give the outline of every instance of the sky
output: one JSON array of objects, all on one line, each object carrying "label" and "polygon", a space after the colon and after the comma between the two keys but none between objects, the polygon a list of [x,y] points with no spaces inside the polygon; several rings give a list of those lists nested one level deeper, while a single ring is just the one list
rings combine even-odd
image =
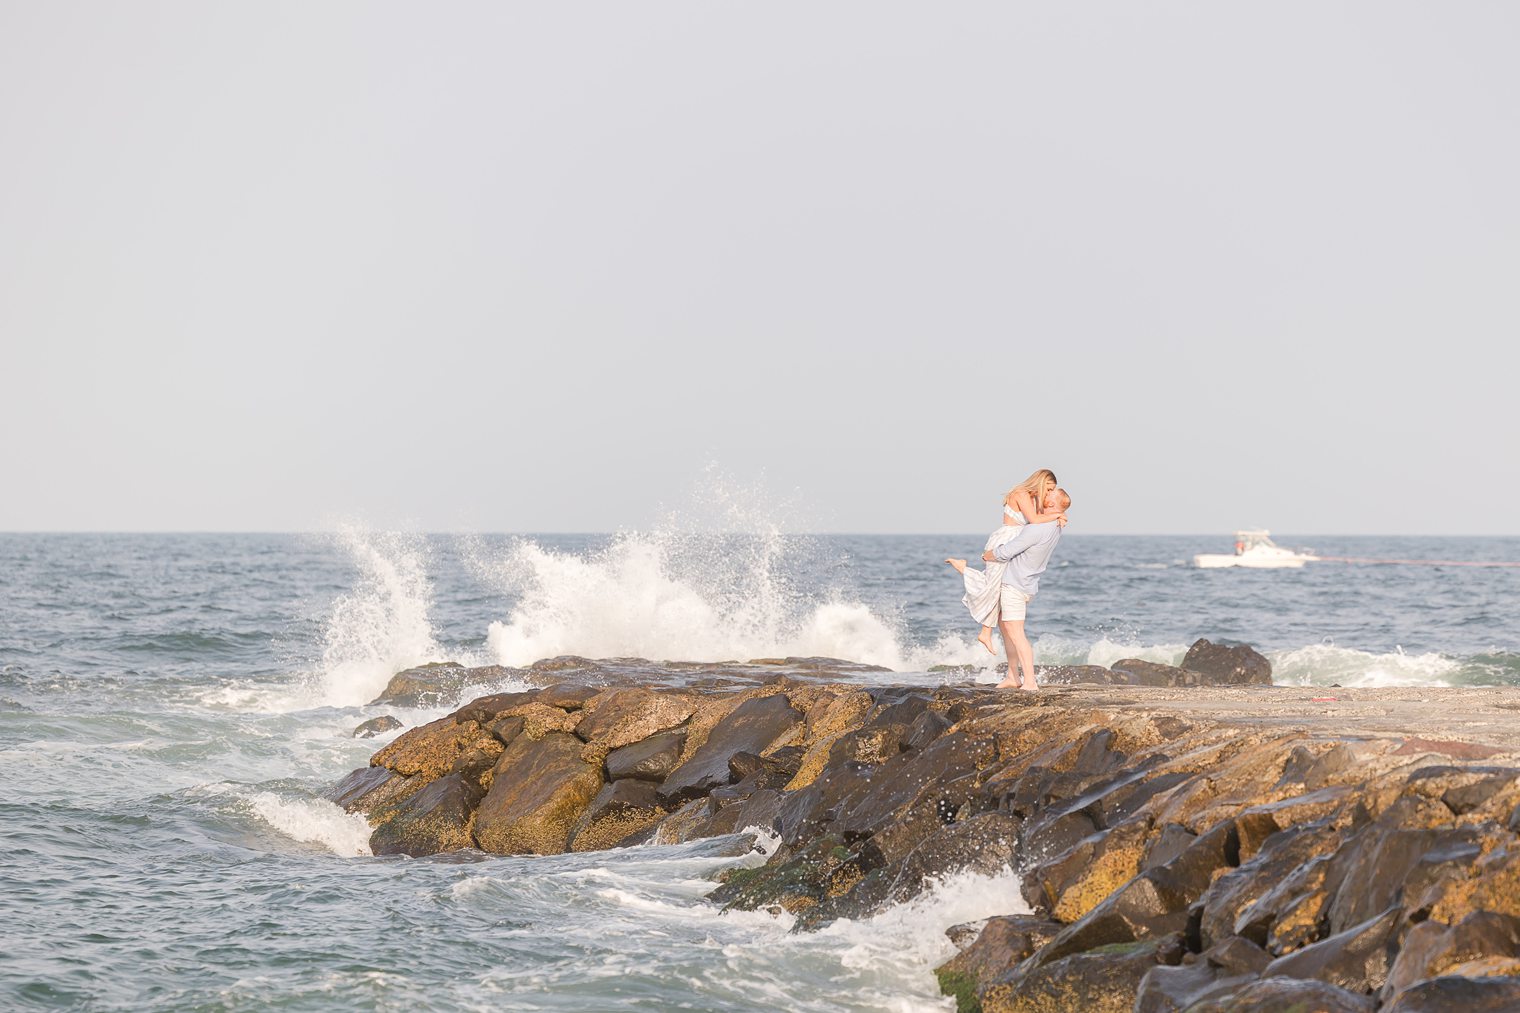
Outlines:
[{"label": "sky", "polygon": [[817,532],[975,532],[993,526],[1006,488],[1045,466],[1071,491],[1074,533],[1227,533],[1246,525],[1293,533],[1520,534],[1520,349],[1520,6],[1512,3],[738,3],[0,2],[0,530],[314,531],[344,520],[438,531],[603,531],[643,527],[719,481],[788,504],[788,524]]}]

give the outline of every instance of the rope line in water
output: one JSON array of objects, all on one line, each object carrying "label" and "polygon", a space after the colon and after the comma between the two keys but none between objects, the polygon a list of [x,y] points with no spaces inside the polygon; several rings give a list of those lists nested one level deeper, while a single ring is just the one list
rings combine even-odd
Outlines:
[{"label": "rope line in water", "polygon": [[1356,557],[1339,557],[1315,556],[1312,561],[1339,562],[1357,564],[1383,564],[1488,567],[1506,567],[1513,568],[1520,567],[1520,562],[1496,561],[1462,561],[1411,559],[1383,559]]}]

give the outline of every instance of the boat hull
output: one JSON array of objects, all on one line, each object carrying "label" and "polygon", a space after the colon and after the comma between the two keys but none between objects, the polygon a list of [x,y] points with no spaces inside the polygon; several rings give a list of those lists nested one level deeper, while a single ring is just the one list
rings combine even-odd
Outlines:
[{"label": "boat hull", "polygon": [[1241,555],[1227,554],[1202,554],[1194,556],[1194,566],[1200,568],[1227,568],[1231,567],[1252,568],[1302,568],[1310,557],[1290,555],[1280,556],[1254,556],[1247,552]]}]

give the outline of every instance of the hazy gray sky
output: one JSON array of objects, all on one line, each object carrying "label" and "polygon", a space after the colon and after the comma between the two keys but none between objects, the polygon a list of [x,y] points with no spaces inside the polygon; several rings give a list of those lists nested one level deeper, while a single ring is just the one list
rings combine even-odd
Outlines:
[{"label": "hazy gray sky", "polygon": [[317,529],[345,516],[437,530],[574,531],[643,526],[682,498],[707,465],[793,501],[798,527],[842,531],[982,531],[996,518],[998,496],[1036,467],[1053,467],[1075,497],[1072,532],[1223,532],[1256,523],[1284,532],[1520,533],[1517,398],[1520,316],[1520,6],[1513,3],[768,3],[0,3],[0,341],[3,345],[0,529]]}]

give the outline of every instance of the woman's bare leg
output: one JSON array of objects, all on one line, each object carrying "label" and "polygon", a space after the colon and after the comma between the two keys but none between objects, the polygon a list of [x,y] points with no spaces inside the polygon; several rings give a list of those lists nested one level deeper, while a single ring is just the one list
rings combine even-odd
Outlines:
[{"label": "woman's bare leg", "polygon": [[[1004,680],[998,684],[998,688],[1019,688],[1026,691],[1034,691],[1039,689],[1035,679],[1032,647],[1024,633],[1024,620],[1010,620],[999,623],[1005,646],[1005,652],[1009,658],[1007,674]],[[1018,670],[1022,670],[1022,680],[1017,676],[1016,665]]]},{"label": "woman's bare leg", "polygon": [[992,642],[992,635],[994,627],[989,625],[983,625],[980,629],[977,639],[987,650],[991,654],[995,656],[996,650]]}]

